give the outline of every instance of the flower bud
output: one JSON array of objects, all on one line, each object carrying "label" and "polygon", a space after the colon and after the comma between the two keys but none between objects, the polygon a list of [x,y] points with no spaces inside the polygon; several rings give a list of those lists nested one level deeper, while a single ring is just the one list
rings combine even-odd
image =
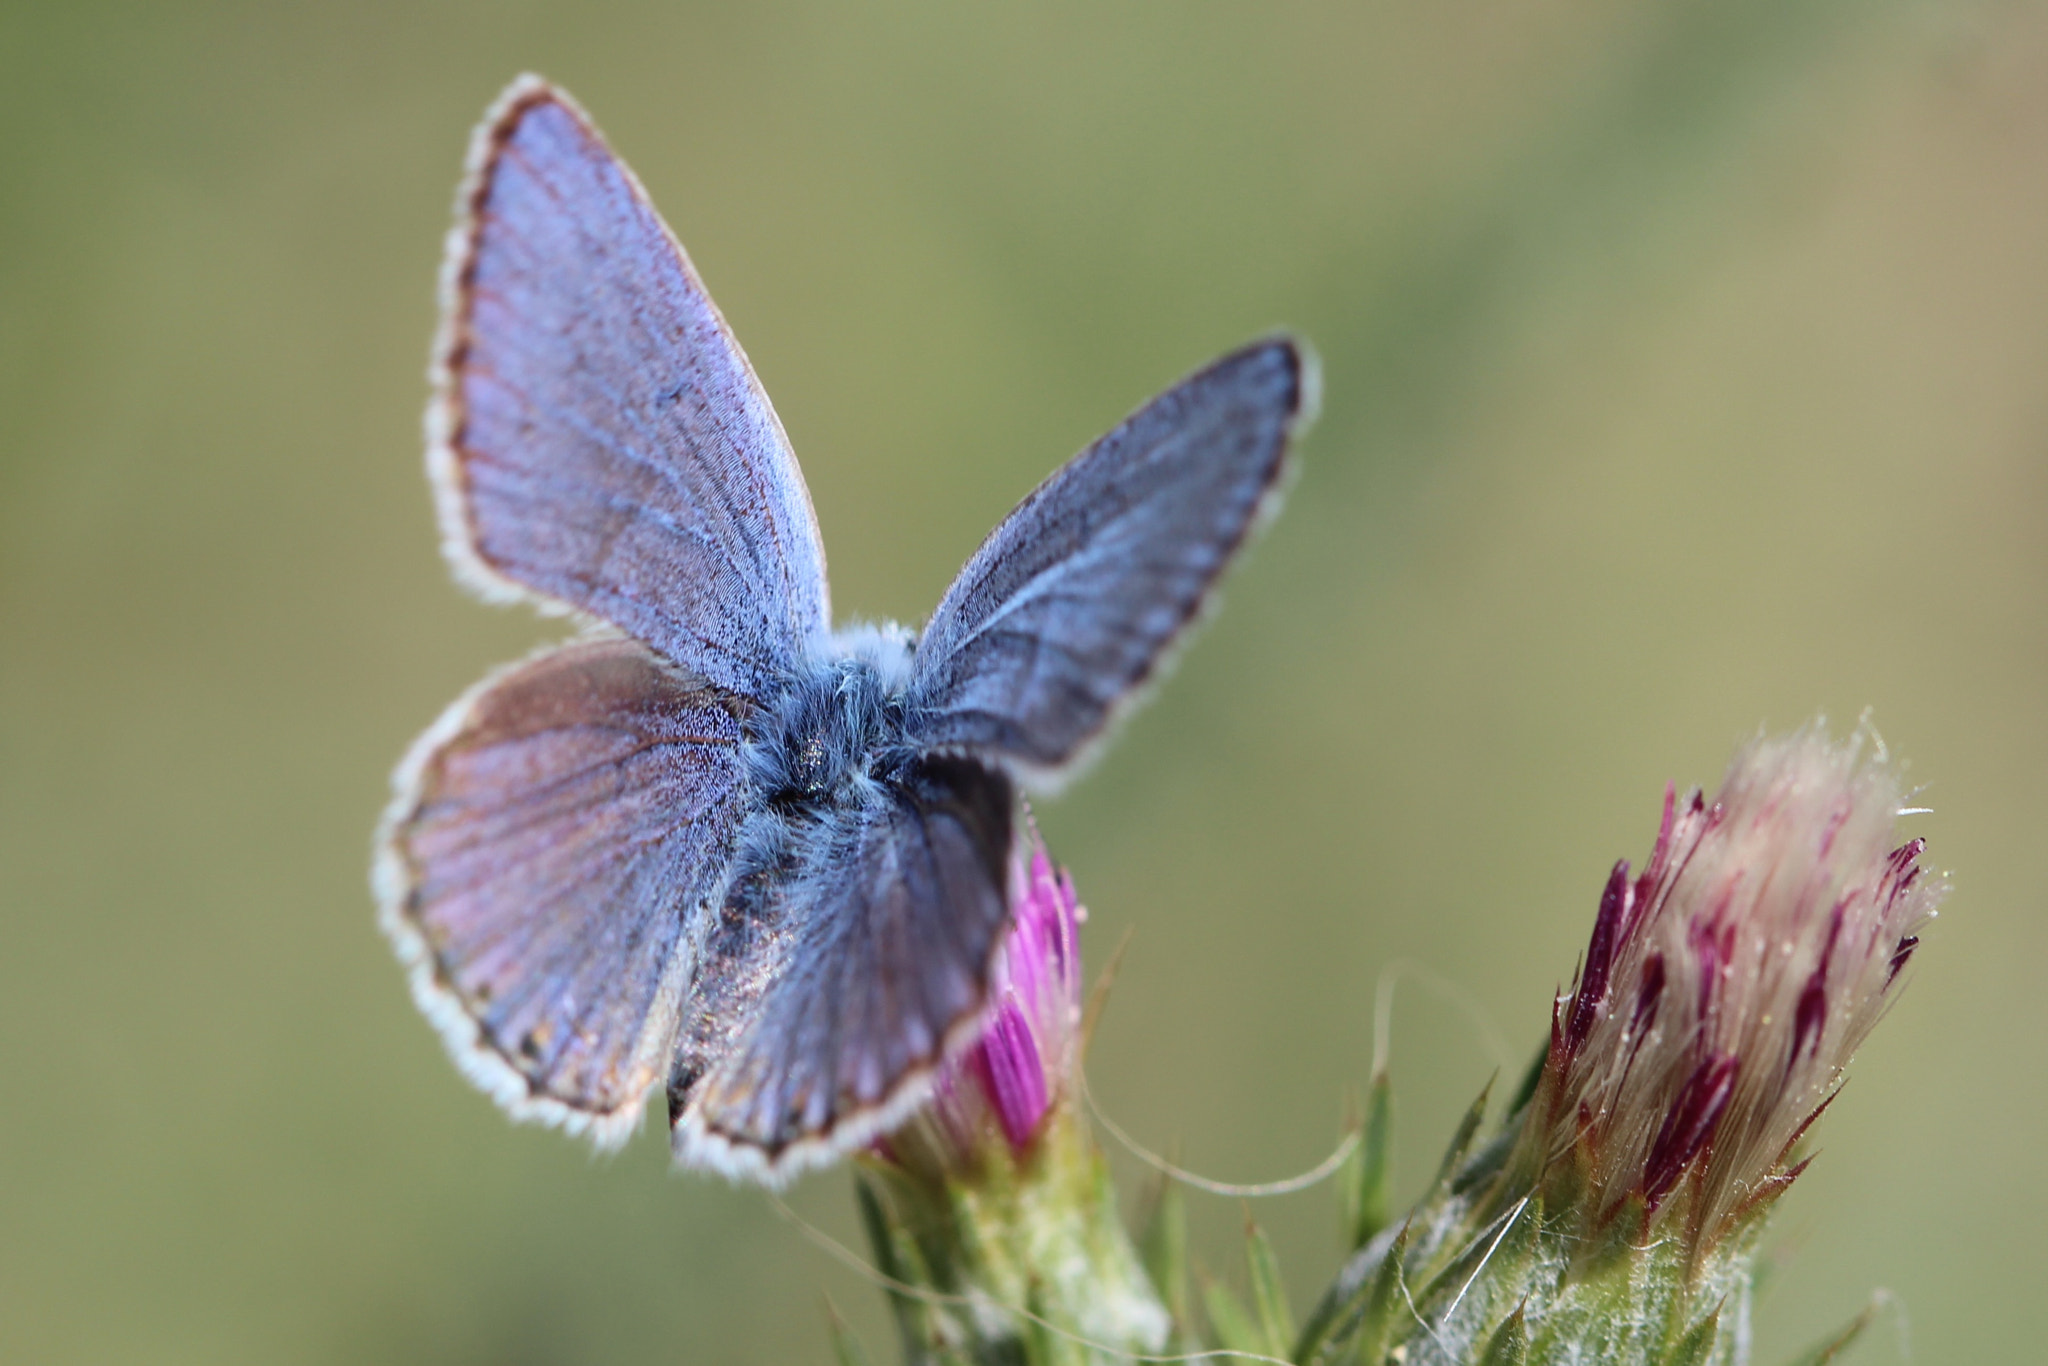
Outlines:
[{"label": "flower bud", "polygon": [[1862,733],[1839,746],[1811,726],[1790,736],[1758,739],[1738,754],[1711,805],[1697,791],[1682,802],[1668,789],[1659,835],[1646,866],[1633,878],[1625,860],[1612,870],[1574,988],[1554,1003],[1550,1050],[1531,1123],[1551,1190],[1568,1171],[1575,1205],[1598,1226],[1635,1198],[1652,1218],[1681,1196],[1695,1251],[1797,1175],[1792,1149],[1836,1092],[1850,1057],[1884,1011],[1947,882],[1917,864],[1925,841],[1895,842],[1894,825],[1904,799],[1898,774]]},{"label": "flower bud", "polygon": [[[1355,1350],[1366,1362],[1442,1366],[1496,1359],[1546,1366],[1595,1361],[1622,1366],[1738,1366],[1749,1359],[1753,1268],[1770,1207],[1801,1170],[1796,1146],[1839,1089],[1848,1060],[1886,1009],[1947,882],[1919,865],[1924,843],[1894,835],[1903,797],[1900,776],[1868,733],[1837,745],[1818,727],[1754,742],[1737,754],[1714,801],[1667,791],[1658,837],[1641,873],[1617,863],[1601,896],[1590,940],[1571,989],[1554,999],[1548,1047],[1493,1134],[1485,1134],[1483,1095],[1460,1127],[1435,1184],[1401,1225],[1383,1230],[1353,1256],[1311,1317],[1319,1362]],[[1865,1318],[1808,1360],[1831,1356]]]}]

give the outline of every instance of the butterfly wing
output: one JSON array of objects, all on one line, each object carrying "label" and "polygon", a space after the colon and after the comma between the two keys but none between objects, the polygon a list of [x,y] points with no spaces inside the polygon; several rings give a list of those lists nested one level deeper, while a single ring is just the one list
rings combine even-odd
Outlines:
[{"label": "butterfly wing", "polygon": [[779,1179],[884,1132],[907,1114],[948,1045],[973,1025],[982,1010],[991,962],[1009,918],[1006,883],[1013,803],[1011,785],[1000,773],[965,758],[934,756],[913,765],[875,804],[799,836],[781,870],[736,887],[702,951],[669,1098],[677,1158],[728,1173]]},{"label": "butterfly wing", "polygon": [[1296,343],[1282,337],[1228,355],[1160,395],[1043,482],[991,533],[945,594],[916,647],[908,708],[913,737],[927,746],[962,749],[995,758],[1030,778],[1056,779],[1156,670],[1163,655],[1196,617],[1219,576],[1277,494],[1291,437],[1312,405],[1313,362]]},{"label": "butterfly wing", "polygon": [[667,1075],[679,1028],[687,927],[704,920],[720,883],[745,799],[736,698],[681,676],[636,641],[603,637],[574,642],[510,668],[461,699],[417,744],[395,779],[398,792],[380,833],[377,879],[384,928],[412,970],[415,995],[467,1075],[517,1116],[538,1118],[618,1142],[636,1125],[647,1090]]},{"label": "butterfly wing", "polygon": [[823,554],[813,509],[785,435],[747,360],[681,249],[633,176],[566,96],[530,76],[512,85],[477,132],[443,275],[443,320],[434,367],[436,395],[429,412],[430,461],[446,549],[460,576],[490,597],[529,599],[602,617],[712,684],[754,696],[821,642],[830,624]]}]

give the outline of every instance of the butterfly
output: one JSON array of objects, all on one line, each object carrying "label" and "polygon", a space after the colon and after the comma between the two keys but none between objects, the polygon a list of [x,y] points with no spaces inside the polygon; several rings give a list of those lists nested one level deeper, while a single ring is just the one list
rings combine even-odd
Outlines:
[{"label": "butterfly", "polygon": [[445,259],[427,457],[445,552],[459,580],[483,595],[581,619],[584,633],[491,675],[452,705],[408,752],[378,835],[375,877],[383,927],[410,971],[414,995],[464,1074],[509,1111],[616,1144],[636,1128],[652,1090],[664,1088],[678,1162],[774,1183],[888,1132],[925,1097],[936,1066],[974,1037],[1011,910],[1007,871],[1020,796],[1069,776],[1200,616],[1222,571],[1278,500],[1292,439],[1314,406],[1313,358],[1284,336],[1228,354],[1155,398],[1044,481],[986,538],[918,633],[893,626],[832,629],[820,532],[795,456],[743,352],[639,182],[565,93],[529,75],[504,92],[475,134]]}]

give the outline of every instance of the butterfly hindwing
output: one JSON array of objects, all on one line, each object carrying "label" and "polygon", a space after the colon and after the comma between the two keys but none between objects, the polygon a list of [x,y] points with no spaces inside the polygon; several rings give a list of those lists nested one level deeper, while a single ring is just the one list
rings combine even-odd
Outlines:
[{"label": "butterfly hindwing", "polygon": [[794,863],[754,886],[736,886],[712,939],[701,952],[670,1099],[678,1158],[740,1174],[783,1174],[884,1132],[918,1096],[918,1085],[983,1009],[991,962],[1010,917],[1007,882],[1014,798],[1006,777],[969,759],[933,756],[914,763],[875,801],[797,845]]},{"label": "butterfly hindwing", "polygon": [[416,996],[469,1076],[514,1113],[595,1131],[600,1140],[622,1138],[635,1125],[647,1090],[666,1077],[678,1030],[687,929],[710,912],[745,805],[739,723],[741,700],[677,674],[635,641],[601,637],[567,644],[502,672],[460,701],[421,740],[395,780],[400,789],[380,834],[378,881],[386,930],[412,968]]},{"label": "butterfly hindwing", "polygon": [[917,643],[908,709],[912,735],[923,744],[987,755],[1030,777],[1057,777],[1155,671],[1163,655],[1198,615],[1213,585],[1278,491],[1289,441],[1312,402],[1312,362],[1295,343],[1282,337],[1228,355],[1159,396],[1043,482],[996,528],[958,575]]},{"label": "butterfly hindwing", "polygon": [[610,622],[706,681],[756,697],[816,648],[830,625],[823,552],[809,498],[781,427],[749,364],[683,252],[632,175],[567,96],[531,77],[509,89],[478,131],[444,273],[442,334],[437,345],[429,443],[445,542],[459,572],[485,592],[567,606]]}]

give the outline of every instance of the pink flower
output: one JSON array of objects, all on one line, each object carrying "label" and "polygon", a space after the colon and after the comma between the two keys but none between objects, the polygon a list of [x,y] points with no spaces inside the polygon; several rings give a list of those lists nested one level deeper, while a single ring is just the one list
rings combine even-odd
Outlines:
[{"label": "pink flower", "polygon": [[1580,1207],[1603,1223],[1634,1197],[1652,1218],[1666,1203],[1683,1203],[1696,1249],[1797,1176],[1791,1150],[1837,1091],[1850,1057],[1885,1010],[1947,883],[1919,866],[1924,840],[1896,841],[1894,826],[1904,798],[1898,773],[1862,733],[1836,746],[1817,725],[1785,737],[1758,739],[1737,755],[1713,804],[1667,790],[1663,821],[1648,865],[1633,879],[1625,860],[1612,870],[1574,988],[1554,1005],[1551,1046],[1533,1116],[1548,1145],[1540,1156],[1548,1173],[1572,1172]]},{"label": "pink flower", "polygon": [[[946,1063],[935,1080],[932,1099],[916,1123],[932,1140],[946,1166],[958,1170],[972,1164],[976,1153],[998,1136],[1014,1156],[1028,1152],[1065,1090],[1075,1062],[1081,1011],[1081,972],[1077,928],[1086,917],[1069,876],[1052,863],[1034,828],[1026,823],[1010,863],[1013,924],[992,975],[989,1012],[980,1038]],[[907,1133],[886,1141],[885,1150],[897,1154]]]}]

